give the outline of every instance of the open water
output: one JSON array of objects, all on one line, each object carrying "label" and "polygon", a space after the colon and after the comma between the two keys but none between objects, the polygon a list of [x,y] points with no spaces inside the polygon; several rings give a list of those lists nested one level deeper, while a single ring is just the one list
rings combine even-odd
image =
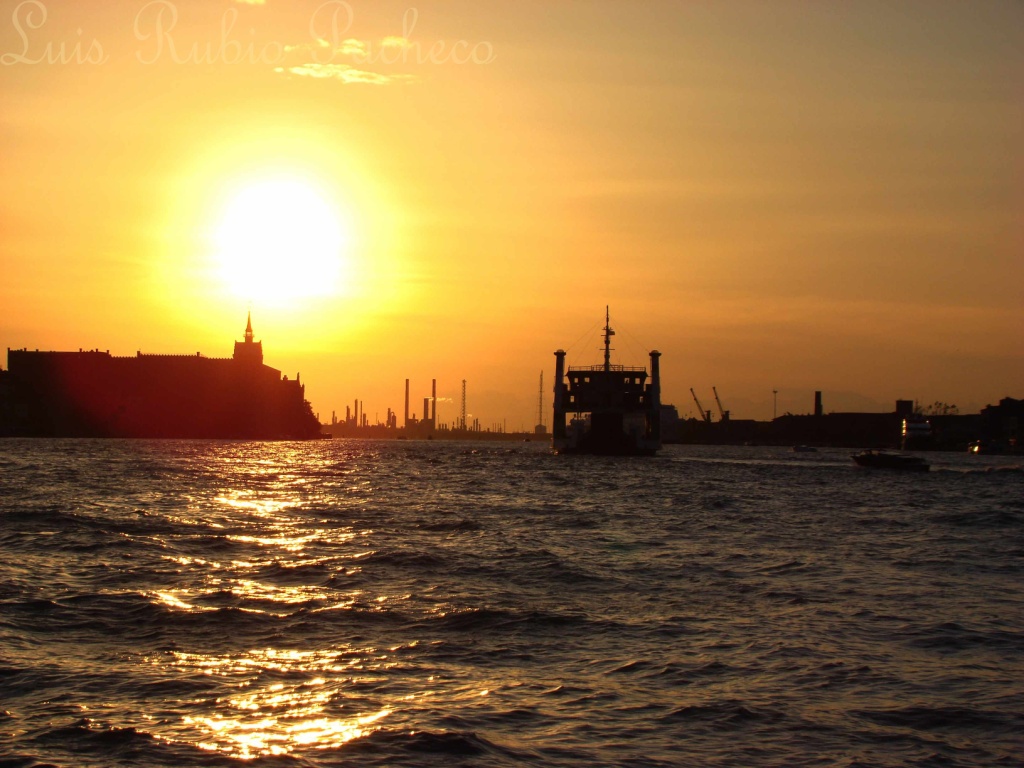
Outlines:
[{"label": "open water", "polygon": [[783,449],[669,447],[656,459],[555,457],[538,443],[358,442],[277,443],[5,440],[0,442],[0,765],[4,768],[126,766],[709,766],[1022,766],[1024,761],[1024,476],[1016,460],[934,454],[932,472],[921,475],[857,469],[843,450],[800,455]]}]

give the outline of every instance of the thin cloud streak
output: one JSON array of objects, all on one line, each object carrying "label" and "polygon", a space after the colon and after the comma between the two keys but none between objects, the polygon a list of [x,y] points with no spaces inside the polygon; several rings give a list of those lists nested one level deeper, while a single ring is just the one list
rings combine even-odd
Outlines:
[{"label": "thin cloud streak", "polygon": [[347,64],[335,63],[324,64],[314,63],[308,63],[296,66],[276,68],[274,72],[318,79],[336,79],[348,84],[389,85],[395,83],[409,83],[418,80],[415,76],[404,74],[389,75],[361,70]]}]

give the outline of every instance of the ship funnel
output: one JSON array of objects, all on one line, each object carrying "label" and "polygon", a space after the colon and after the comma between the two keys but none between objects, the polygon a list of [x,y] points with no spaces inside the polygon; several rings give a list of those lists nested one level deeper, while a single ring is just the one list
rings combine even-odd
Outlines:
[{"label": "ship funnel", "polygon": [[649,433],[652,438],[660,441],[661,421],[660,378],[660,352],[655,350],[650,352],[651,372],[651,381],[648,387],[647,397],[648,405],[648,415]]},{"label": "ship funnel", "polygon": [[557,440],[566,438],[566,412],[564,375],[565,377],[565,360],[566,352],[560,349],[555,352],[556,362],[553,402],[553,414],[552,431],[553,439]]}]

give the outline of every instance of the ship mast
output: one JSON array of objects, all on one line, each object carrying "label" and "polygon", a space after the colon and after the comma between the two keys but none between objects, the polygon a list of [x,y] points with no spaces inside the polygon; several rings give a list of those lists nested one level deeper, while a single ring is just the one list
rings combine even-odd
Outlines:
[{"label": "ship mast", "polygon": [[604,328],[604,371],[610,371],[610,339],[614,334],[614,330],[611,329],[609,323],[609,309],[607,304],[606,306],[606,324]]}]

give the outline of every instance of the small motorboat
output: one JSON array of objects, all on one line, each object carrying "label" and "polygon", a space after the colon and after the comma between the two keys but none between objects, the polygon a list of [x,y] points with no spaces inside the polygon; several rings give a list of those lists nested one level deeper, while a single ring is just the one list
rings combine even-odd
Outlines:
[{"label": "small motorboat", "polygon": [[792,452],[799,452],[804,453],[817,452],[817,448],[812,446],[802,444],[800,445],[796,445],[792,447]]},{"label": "small motorboat", "polygon": [[874,450],[867,450],[860,453],[852,455],[852,459],[860,466],[864,467],[924,472],[929,471],[930,466],[923,458],[910,455]]}]

